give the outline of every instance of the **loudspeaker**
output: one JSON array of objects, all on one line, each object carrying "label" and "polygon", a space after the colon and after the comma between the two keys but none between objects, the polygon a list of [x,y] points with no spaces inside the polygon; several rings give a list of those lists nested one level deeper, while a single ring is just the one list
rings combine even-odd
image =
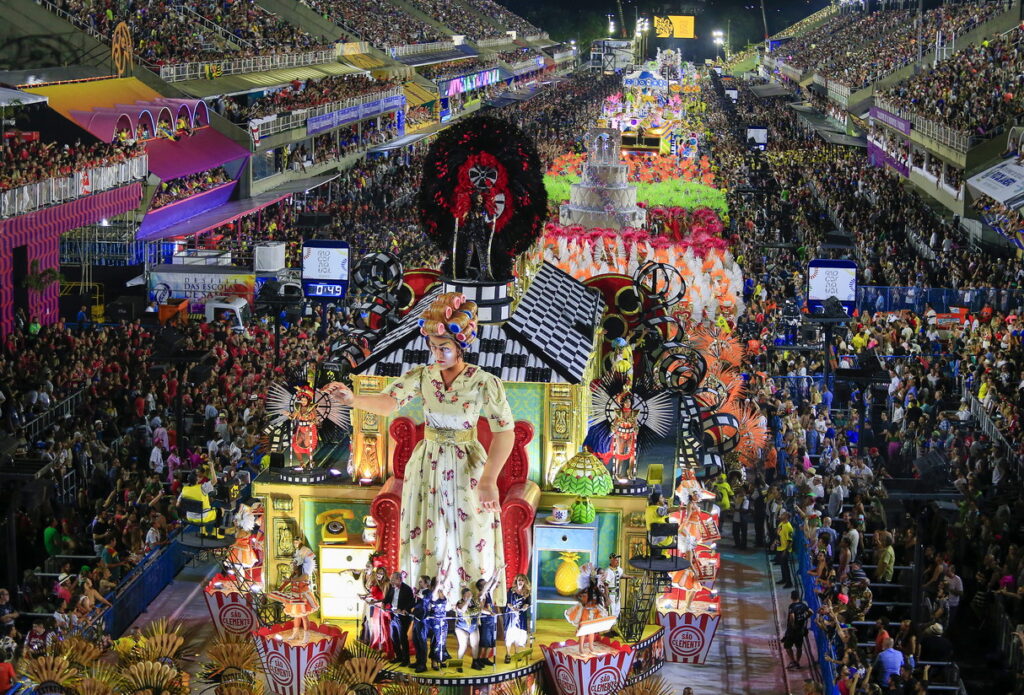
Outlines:
[{"label": "loudspeaker", "polygon": [[270,452],[270,462],[269,464],[270,468],[285,468],[285,456],[283,452]]},{"label": "loudspeaker", "polygon": [[912,465],[918,476],[920,485],[927,491],[934,491],[944,487],[948,487],[948,480],[949,462],[943,454],[933,451],[915,460]]}]

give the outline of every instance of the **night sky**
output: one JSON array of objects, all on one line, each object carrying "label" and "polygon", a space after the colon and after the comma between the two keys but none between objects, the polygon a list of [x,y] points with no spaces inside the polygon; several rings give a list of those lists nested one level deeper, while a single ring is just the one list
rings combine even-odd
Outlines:
[{"label": "night sky", "polygon": [[[732,49],[738,52],[750,42],[762,41],[764,32],[759,0],[721,0],[669,2],[662,0],[622,0],[622,7],[626,20],[628,35],[633,36],[636,15],[671,14],[692,14],[686,8],[696,8],[696,40],[678,40],[654,39],[652,30],[649,53],[652,57],[657,45],[666,48],[681,48],[684,59],[700,61],[713,55],[716,47],[712,43],[711,32],[716,29],[726,30],[731,19]],[[608,14],[614,15],[617,30],[621,30],[617,3],[613,0],[499,0],[543,29],[549,31],[553,39],[562,40],[577,39],[584,47],[595,38],[608,36]],[[828,4],[827,0],[790,0],[783,4],[776,0],[764,0],[769,33],[773,34]]]}]

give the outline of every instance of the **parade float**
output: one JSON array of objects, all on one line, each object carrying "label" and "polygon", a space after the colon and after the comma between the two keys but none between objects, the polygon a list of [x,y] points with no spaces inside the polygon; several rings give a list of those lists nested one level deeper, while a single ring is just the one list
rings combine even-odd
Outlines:
[{"label": "parade float", "polygon": [[[375,666],[368,684],[407,680],[460,693],[512,681],[562,694],[603,693],[649,677],[676,653],[665,632],[687,628],[719,610],[713,587],[719,564],[714,544],[718,512],[703,483],[764,445],[755,411],[743,404],[736,338],[693,315],[694,284],[666,260],[624,251],[605,274],[591,251],[588,264],[552,257],[544,226],[547,199],[538,159],[523,135],[507,123],[474,117],[437,138],[427,159],[437,176],[423,183],[420,205],[425,233],[450,255],[441,271],[407,271],[385,254],[354,266],[351,280],[360,290],[361,333],[336,349],[338,359],[308,368],[280,387],[272,404],[286,433],[269,439],[268,468],[255,479],[252,492],[262,504],[257,564],[235,563],[209,586],[211,616],[224,605],[250,605],[263,660],[280,651],[309,652],[327,679],[357,650],[385,651],[367,632],[383,611],[399,622],[387,599],[367,601],[374,578],[397,572],[419,593],[418,574],[434,575],[449,593],[459,593],[458,582],[491,581],[501,631],[495,649],[472,652],[474,666],[465,669],[464,647],[435,626],[458,619],[467,604],[428,594],[436,607],[429,640],[417,648],[419,618],[409,621],[414,646],[397,665],[363,653]],[[473,549],[472,571],[430,555],[452,553],[446,512],[427,517],[427,532],[408,517],[437,486],[473,506],[477,478],[458,483],[458,472],[435,483],[423,452],[448,446],[486,456],[500,440],[509,450],[495,480],[495,505],[480,511],[501,534]],[[437,410],[449,387],[424,376],[438,337],[455,340],[473,378],[499,385],[504,415],[488,409],[463,421]],[[727,251],[720,247],[697,261],[702,273],[721,273],[720,289],[733,290]],[[682,501],[682,511],[651,524],[650,496],[659,490]],[[301,469],[285,456],[293,439],[310,452]],[[272,686],[275,693],[316,687],[317,677]],[[429,649],[434,668],[414,668],[418,649]],[[723,297],[713,293],[699,315],[723,309]],[[603,593],[604,616],[580,590]],[[714,631],[704,626],[701,652],[706,655]],[[219,627],[229,634],[243,619],[240,613]],[[389,397],[395,402],[385,416],[373,410]],[[672,549],[658,547],[658,532],[672,540]],[[510,623],[506,603],[521,611]],[[637,215],[631,200],[622,200],[624,210]],[[228,602],[219,593],[240,593]]]}]

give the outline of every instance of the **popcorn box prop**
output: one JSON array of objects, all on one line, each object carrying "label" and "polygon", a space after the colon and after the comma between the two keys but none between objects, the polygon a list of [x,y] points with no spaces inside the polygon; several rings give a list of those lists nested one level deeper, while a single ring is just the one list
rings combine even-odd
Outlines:
[{"label": "popcorn box prop", "polygon": [[260,625],[249,595],[238,591],[233,577],[217,574],[204,588],[204,598],[213,623],[219,637],[234,636],[247,636]]},{"label": "popcorn box prop", "polygon": [[261,628],[252,633],[266,676],[270,691],[276,695],[301,695],[306,678],[324,669],[331,663],[346,641],[347,633],[329,625],[318,625],[310,620],[310,633],[318,633],[326,639],[295,645],[282,638],[293,630],[291,623]]},{"label": "popcorn box prop", "polygon": [[718,611],[711,613],[678,613],[674,612],[658,613],[658,622],[665,630],[665,658],[667,662],[698,664],[705,663],[721,617]]},{"label": "popcorn box prop", "polygon": [[[615,695],[625,686],[634,658],[634,649],[629,645],[598,636],[594,643],[609,647],[611,651],[583,658],[578,658],[567,653],[563,648],[563,643],[540,645],[549,677],[559,695]],[[578,643],[574,640],[564,642],[564,646],[574,646]]]}]

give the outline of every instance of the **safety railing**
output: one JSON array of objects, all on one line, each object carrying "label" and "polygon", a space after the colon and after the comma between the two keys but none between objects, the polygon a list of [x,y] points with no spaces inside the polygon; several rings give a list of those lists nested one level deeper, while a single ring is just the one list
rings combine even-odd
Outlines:
[{"label": "safety railing", "polygon": [[837,103],[843,106],[847,106],[851,95],[851,88],[834,80],[827,80],[827,90],[830,98]]},{"label": "safety railing", "polygon": [[948,288],[894,287],[865,285],[857,287],[857,306],[860,311],[880,312],[909,310],[921,315],[929,306],[939,313],[947,313],[958,308],[965,308],[971,312],[978,312],[987,305],[998,311],[1005,313],[1020,306],[1024,306],[1024,291],[1011,289],[989,288],[975,288],[960,290]]},{"label": "safety railing", "polygon": [[550,40],[548,32],[543,32],[533,35],[528,35],[523,37],[523,40],[528,41]]},{"label": "safety railing", "polygon": [[23,434],[28,442],[35,442],[41,435],[46,433],[56,422],[74,414],[83,403],[87,387],[81,387],[55,404],[50,408],[23,426]]},{"label": "safety railing", "polygon": [[962,398],[968,402],[972,417],[977,421],[980,428],[994,443],[1001,445],[1006,453],[1014,450],[1007,439],[1000,430],[984,405],[977,397],[969,381],[964,379],[962,389]]},{"label": "safety railing", "polygon": [[148,170],[148,156],[142,155],[117,164],[86,169],[66,177],[54,178],[22,186],[0,193],[0,218],[12,217],[73,200],[95,193],[107,190],[145,178]]},{"label": "safety railing", "polygon": [[836,646],[814,619],[819,615],[820,602],[815,590],[815,578],[808,573],[811,568],[811,559],[802,525],[802,518],[793,522],[794,529],[793,544],[796,566],[803,595],[803,600],[811,610],[810,629],[816,649],[817,665],[825,695],[838,695],[834,666],[828,659],[840,660],[841,655],[837,653]]},{"label": "safety railing", "polygon": [[344,100],[321,105],[316,107],[281,114],[276,117],[258,123],[259,137],[263,138],[278,133],[306,126],[308,119],[342,110],[348,108],[374,102],[403,94],[402,87],[397,87],[386,90]]},{"label": "safety railing", "polygon": [[112,605],[103,612],[100,619],[105,633],[113,637],[119,637],[142,612],[146,610],[152,602],[185,565],[187,558],[182,545],[176,540],[177,532],[171,535],[167,545],[156,548],[142,558],[141,562],[124,577],[113,592],[107,596]]},{"label": "safety railing", "polygon": [[967,131],[950,128],[902,107],[887,99],[876,95],[873,100],[876,106],[912,123],[913,128],[925,136],[959,152],[966,153],[980,139]]},{"label": "safety railing", "polygon": [[487,39],[481,39],[475,42],[478,47],[483,48],[489,48],[497,46],[502,46],[511,44],[515,41],[511,36],[507,36]]},{"label": "safety railing", "polygon": [[516,75],[524,74],[536,70],[542,69],[544,65],[543,59],[531,58],[526,60],[520,61],[511,65],[512,72]]},{"label": "safety railing", "polygon": [[96,266],[117,266],[140,265],[146,262],[153,263],[159,262],[155,256],[147,257],[148,246],[146,242],[134,240],[100,240],[75,238],[64,235],[60,241],[60,260],[62,264],[86,264]]},{"label": "safety railing", "polygon": [[194,10],[179,3],[171,6],[171,9],[176,12],[191,25],[198,25],[217,36],[226,44],[233,44],[241,48],[248,49],[256,49],[257,45],[251,41],[241,38],[224,28],[208,19]]},{"label": "safety railing", "polygon": [[284,53],[231,59],[188,62],[159,66],[159,76],[167,82],[174,82],[198,79],[210,79],[223,76],[323,64],[335,61],[337,56],[337,49],[329,49],[292,53]]},{"label": "safety railing", "polygon": [[454,50],[455,46],[454,41],[438,41],[434,42],[394,46],[385,47],[387,52],[393,58],[426,53],[439,53]]}]

